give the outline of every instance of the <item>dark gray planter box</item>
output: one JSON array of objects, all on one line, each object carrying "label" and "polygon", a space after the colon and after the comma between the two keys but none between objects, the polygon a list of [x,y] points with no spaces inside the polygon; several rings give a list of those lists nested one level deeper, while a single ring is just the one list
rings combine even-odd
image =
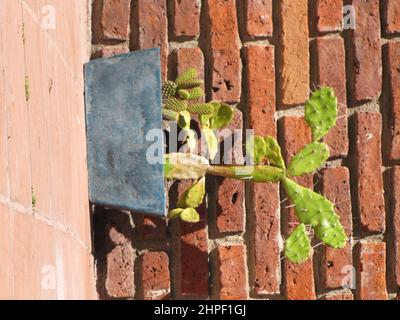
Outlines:
[{"label": "dark gray planter box", "polygon": [[[162,163],[150,164],[146,158],[146,153],[149,146],[154,145],[154,141],[146,141],[146,134],[153,129],[159,129],[162,133],[160,56],[159,49],[150,49],[126,54],[110,58],[98,59],[87,63],[85,67],[85,94],[90,201],[95,204],[163,216],[165,215],[165,195],[164,188],[163,167]],[[158,142],[162,150],[164,143],[161,138]]]}]

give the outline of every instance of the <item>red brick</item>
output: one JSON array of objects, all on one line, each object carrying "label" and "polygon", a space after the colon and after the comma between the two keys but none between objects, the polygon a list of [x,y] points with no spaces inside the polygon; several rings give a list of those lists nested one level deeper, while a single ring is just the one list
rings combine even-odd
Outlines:
[{"label": "red brick", "polygon": [[210,21],[210,42],[212,59],[211,59],[212,81],[212,99],[227,102],[235,103],[240,101],[241,89],[241,69],[240,46],[237,17],[235,0],[207,0],[207,11]]},{"label": "red brick", "polygon": [[215,291],[216,298],[222,300],[243,300],[247,299],[247,288],[246,265],[246,260],[245,245],[220,245],[215,250],[217,269],[217,275],[216,277],[217,281]]},{"label": "red brick", "polygon": [[[286,298],[290,300],[316,300],[312,256],[310,259],[300,264],[294,263],[284,260],[284,267],[283,269],[285,281],[285,290]],[[292,157],[305,145],[311,141],[311,132],[309,128],[302,117],[288,116],[282,119],[284,155],[286,162],[289,163]],[[284,219],[285,223],[283,233],[286,239],[290,234],[298,223],[294,208],[292,207],[283,209]],[[295,178],[296,182],[306,187],[313,188],[313,177],[310,175]],[[290,206],[290,201],[284,201],[283,206]]]},{"label": "red brick", "polygon": [[137,228],[138,234],[143,240],[165,240],[167,233],[167,223],[166,219],[140,214],[136,214],[139,215],[135,219],[135,224]]},{"label": "red brick", "polygon": [[338,115],[339,115],[336,126],[331,130],[325,139],[325,142],[331,147],[331,157],[346,157],[348,152],[349,145],[348,138],[347,111],[346,77],[345,62],[345,55],[344,42],[342,38],[325,38],[321,37],[316,39],[317,55],[317,85],[322,86],[326,85],[333,88],[338,99]]},{"label": "red brick", "polygon": [[360,243],[357,247],[357,253],[359,257],[358,265],[357,284],[358,285],[357,292],[357,299],[366,300],[387,300],[388,296],[386,286],[386,246],[385,242],[373,243],[364,242],[366,243]]},{"label": "red brick", "polygon": [[106,255],[107,263],[107,273],[105,286],[108,296],[114,298],[132,298],[134,295],[134,274],[133,270],[134,262],[134,252],[130,242],[115,247]]},{"label": "red brick", "polygon": [[352,293],[332,293],[334,294],[329,294],[325,296],[323,300],[354,300],[354,297]]},{"label": "red brick", "polygon": [[168,50],[168,34],[167,11],[166,0],[138,0],[136,4],[138,12],[137,30],[138,36],[138,45],[139,49],[145,49],[157,47],[160,47],[161,53],[161,58],[162,78],[165,80],[167,76]]},{"label": "red brick", "polygon": [[400,33],[400,2],[397,0],[387,0],[386,3],[385,13],[386,27],[386,32],[390,34],[396,33]]},{"label": "red brick", "polygon": [[173,30],[176,37],[182,36],[189,37],[198,37],[200,30],[200,7],[201,5],[200,0],[184,0],[186,1],[178,0],[173,0],[174,10],[174,17]]},{"label": "red brick", "polygon": [[129,40],[129,35],[130,7],[130,0],[102,0],[102,17],[101,22],[104,40]]},{"label": "red brick", "polygon": [[392,188],[392,193],[390,196],[392,200],[392,206],[391,210],[392,214],[391,218],[393,222],[391,228],[392,232],[391,253],[392,260],[394,264],[393,266],[396,285],[400,288],[400,167],[397,166],[392,168],[390,172],[391,174],[390,180]]},{"label": "red brick", "polygon": [[249,120],[250,128],[254,129],[255,134],[264,136],[269,135],[276,136],[276,125],[274,116],[276,109],[275,86],[275,74],[274,51],[274,46],[249,46],[244,49],[246,64],[246,86],[248,89],[246,97],[246,101],[249,111]]},{"label": "red brick", "polygon": [[[321,192],[331,201],[335,204],[336,211],[340,217],[341,222],[345,229],[346,234],[349,238],[352,234],[352,215],[351,204],[350,181],[349,172],[347,168],[343,167],[324,169],[322,175],[322,181]],[[334,289],[343,287],[344,267],[352,265],[352,249],[349,242],[344,249],[336,249],[324,246],[322,250],[323,251],[321,267],[322,283],[325,289]]]},{"label": "red brick", "polygon": [[280,33],[279,42],[282,50],[278,53],[281,55],[280,64],[279,80],[280,100],[284,106],[291,105],[296,105],[304,103],[309,98],[309,72],[310,68],[309,57],[309,41],[308,18],[308,0],[302,0],[294,1],[292,0],[283,0],[279,2],[279,18],[281,25],[282,32]]},{"label": "red brick", "polygon": [[381,146],[381,133],[382,119],[380,113],[370,112],[360,112],[355,115],[355,138],[356,143],[355,147],[356,177],[356,184],[358,208],[360,217],[361,231],[363,234],[380,233],[385,230],[385,208],[383,192],[383,180],[381,171],[382,167]]},{"label": "red brick", "polygon": [[[251,245],[249,251],[252,271],[250,281],[251,288],[257,295],[265,295],[278,294],[280,289],[280,250],[279,246],[280,228],[280,208],[279,189],[278,184],[252,184],[250,190],[252,218],[250,220]],[[276,136],[275,107],[276,102],[275,94],[274,46],[247,46],[244,51],[246,64],[246,86],[248,90],[246,97],[246,103],[249,109],[249,116],[250,127],[254,130],[254,134],[263,136],[267,135]]]},{"label": "red brick", "polygon": [[359,101],[370,100],[379,96],[381,91],[382,77],[381,52],[381,44],[380,37],[381,33],[379,7],[379,0],[352,0],[351,3],[355,8],[356,28],[351,30],[351,57],[350,62],[352,79],[351,83],[353,96],[354,100]]},{"label": "red brick", "polygon": [[94,52],[92,55],[92,59],[102,58],[115,56],[117,55],[124,54],[129,52],[129,49],[126,47],[102,47]]},{"label": "red brick", "polygon": [[316,5],[317,25],[317,29],[319,33],[328,32],[339,31],[342,29],[343,13],[343,0],[317,0]]},{"label": "red brick", "polygon": [[273,10],[272,0],[246,0],[246,31],[250,37],[259,37],[272,36],[273,32]]},{"label": "red brick", "polygon": [[[216,226],[218,233],[227,233],[240,232],[244,231],[244,220],[245,216],[244,209],[244,182],[239,180],[231,179],[217,178],[217,189]],[[221,145],[221,163],[230,164],[243,164],[242,143],[242,134],[239,135],[233,131],[238,130],[243,128],[243,114],[238,110],[234,110],[236,111],[232,122],[224,129],[229,130],[229,134],[225,134],[221,131]]]},{"label": "red brick", "polygon": [[252,271],[250,281],[250,285],[253,291],[259,295],[271,295],[280,293],[281,275],[280,250],[280,207],[279,188],[278,184],[270,183],[262,183],[257,184],[252,184],[250,190],[252,207],[251,212],[253,217],[250,221],[251,243],[249,250]]},{"label": "red brick", "polygon": [[142,284],[141,294],[140,298],[147,300],[164,300],[170,298],[170,282],[169,259],[168,255],[164,252],[145,252],[141,257],[140,261],[142,274],[140,279]]},{"label": "red brick", "polygon": [[[199,78],[204,80],[204,57],[203,53],[200,48],[196,47],[197,48],[181,48],[177,51],[176,55],[177,63],[177,75],[183,72],[189,68],[195,68],[199,74]],[[204,85],[203,88],[204,90]]]},{"label": "red brick", "polygon": [[389,153],[390,160],[400,160],[400,42],[396,41],[388,42],[388,64],[390,84],[390,117],[391,143]]},{"label": "red brick", "polygon": [[[208,252],[208,236],[206,228],[207,228],[207,213],[205,203],[196,210],[200,213],[201,222],[194,224],[180,222],[180,247],[179,245],[180,269],[181,275],[179,292],[181,296],[186,297],[206,298],[208,296],[209,288]],[[181,194],[191,185],[191,181],[183,181],[179,183],[178,193]]]}]

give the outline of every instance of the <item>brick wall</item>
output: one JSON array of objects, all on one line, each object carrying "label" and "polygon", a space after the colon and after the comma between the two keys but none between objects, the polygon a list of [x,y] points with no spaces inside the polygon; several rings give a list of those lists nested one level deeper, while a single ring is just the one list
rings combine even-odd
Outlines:
[{"label": "brick wall", "polygon": [[[171,78],[188,66],[196,67],[204,77],[207,98],[223,100],[237,106],[235,127],[251,127],[260,135],[270,134],[279,138],[287,160],[312,138],[301,116],[310,89],[323,85],[333,86],[338,97],[340,116],[336,127],[326,139],[332,150],[332,156],[326,168],[313,176],[303,177],[299,182],[322,192],[335,203],[352,244],[340,250],[317,246],[312,259],[298,266],[281,259],[281,242],[298,222],[295,215],[278,186],[270,184],[245,184],[227,179],[208,179],[208,202],[201,207],[202,222],[196,225],[184,224],[176,221],[167,226],[163,220],[99,208],[95,214],[95,239],[97,263],[98,289],[101,298],[152,299],[212,298],[223,299],[379,299],[396,298],[400,284],[400,208],[398,202],[400,195],[400,118],[400,2],[396,0],[328,0],[242,0],[94,0],[92,20],[93,33],[92,50],[94,58],[157,46],[161,47],[164,79]],[[343,30],[343,4],[355,9],[356,28]],[[189,185],[183,182],[169,187],[170,202]]]},{"label": "brick wall", "polygon": [[91,247],[90,214],[88,203],[82,64],[88,59],[87,22],[87,2],[79,0],[0,0],[0,209],[0,299],[79,299],[96,298]]}]

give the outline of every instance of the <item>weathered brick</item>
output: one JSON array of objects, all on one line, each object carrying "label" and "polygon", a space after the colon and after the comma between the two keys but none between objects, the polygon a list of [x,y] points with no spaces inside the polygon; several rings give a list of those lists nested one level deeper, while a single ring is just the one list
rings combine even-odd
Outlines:
[{"label": "weathered brick", "polygon": [[281,48],[279,54],[281,55],[280,62],[279,83],[280,101],[284,106],[291,105],[296,105],[304,103],[308,99],[309,93],[309,72],[310,68],[309,57],[309,41],[308,18],[308,0],[302,0],[294,1],[292,0],[283,0],[279,2],[279,18],[282,30],[279,37],[279,41]]},{"label": "weathered brick", "polygon": [[[314,280],[314,275],[312,257],[310,259],[300,264],[294,263],[284,260],[284,266],[283,270],[285,280],[284,284],[286,298],[290,300],[312,300],[316,299]],[[292,157],[305,145],[311,142],[311,131],[302,117],[288,116],[281,119],[283,135],[283,151],[286,162],[289,163]],[[283,218],[285,222],[283,232],[286,239],[298,224],[298,220],[296,216],[294,207],[283,209]],[[309,175],[295,178],[297,183],[306,187],[313,188],[313,179],[312,175]],[[290,206],[290,201],[283,202],[283,206]]]},{"label": "weathered brick", "polygon": [[216,275],[215,298],[223,300],[242,300],[247,299],[247,288],[246,265],[246,260],[245,245],[220,245],[215,250],[217,268],[216,266],[217,275]]},{"label": "weathered brick", "polygon": [[135,222],[137,229],[137,233],[139,237],[145,240],[165,240],[166,238],[167,227],[167,223],[166,219],[136,213]]},{"label": "weathered brick", "polygon": [[276,109],[275,86],[275,74],[274,51],[274,46],[253,46],[245,47],[244,52],[246,64],[246,85],[247,89],[246,102],[249,112],[249,120],[250,128],[254,129],[256,135],[276,135],[276,130],[275,113]]},{"label": "weathered brick", "polygon": [[390,174],[390,181],[392,192],[390,196],[392,200],[391,207],[391,219],[392,223],[391,230],[392,237],[391,248],[391,256],[393,263],[393,268],[396,285],[400,287],[400,167],[396,166],[391,169]]},{"label": "weathered brick", "polygon": [[334,294],[329,294],[325,296],[323,300],[354,300],[354,297],[352,293],[332,293]]},{"label": "weathered brick", "polygon": [[389,160],[400,160],[400,41],[393,41],[388,43],[388,58],[388,65],[390,84],[390,118],[389,116],[390,126],[391,142],[389,152]]},{"label": "weathered brick", "polygon": [[129,35],[130,7],[130,0],[102,0],[102,15],[101,22],[103,37],[104,40],[129,40]]},{"label": "weathered brick", "polygon": [[108,46],[100,48],[93,53],[91,58],[93,59],[109,57],[127,53],[129,52],[129,49],[126,47],[109,47]]},{"label": "weathered brick", "polygon": [[137,43],[138,49],[146,49],[156,47],[160,47],[161,53],[161,58],[162,78],[165,80],[167,76],[168,50],[168,34],[167,11],[166,0],[139,0],[136,2],[137,18],[138,20],[134,26],[138,29],[134,31],[138,34],[138,39],[134,39]]},{"label": "weathered brick", "polygon": [[338,118],[336,126],[330,131],[324,141],[331,147],[331,157],[343,157],[347,156],[349,146],[348,137],[347,112],[346,76],[345,63],[345,55],[344,42],[342,38],[322,37],[316,39],[317,59],[317,85],[322,86],[326,85],[333,88],[338,99]]},{"label": "weathered brick", "polygon": [[[252,184],[250,189],[251,207],[250,231],[252,244],[249,248],[249,254],[251,263],[250,284],[253,291],[259,295],[267,295],[278,294],[280,289],[280,250],[279,246],[280,228],[280,209],[279,188],[277,184]],[[254,134],[263,136],[267,135],[276,136],[275,107],[276,102],[275,94],[274,46],[251,46],[245,47],[244,53],[246,64],[246,86],[248,90],[246,97],[246,103],[248,107],[250,128],[254,129]]]},{"label": "weathered brick", "polygon": [[241,69],[240,46],[236,8],[236,4],[235,0],[207,0],[207,13],[210,20],[210,35],[211,59],[212,81],[212,99],[227,102],[235,103],[240,101],[241,89]]},{"label": "weathered brick", "polygon": [[358,207],[360,218],[361,231],[363,234],[380,233],[384,231],[385,227],[385,209],[383,191],[383,181],[381,169],[382,168],[381,145],[381,133],[382,119],[380,113],[372,112],[358,112],[355,116],[355,146],[355,167],[357,197]]},{"label": "weathered brick", "polygon": [[[233,179],[217,178],[217,189],[216,224],[217,233],[227,233],[240,232],[244,231],[244,220],[245,216],[244,211],[244,183],[245,182]],[[242,142],[242,132],[239,134],[233,130],[238,130],[243,128],[243,115],[239,110],[235,110],[235,114],[231,123],[225,128],[226,134],[222,131],[220,132],[221,144],[221,163],[243,165]]]},{"label": "weathered brick", "polygon": [[106,255],[107,263],[107,273],[105,286],[108,296],[114,298],[132,298],[134,295],[134,274],[133,270],[134,260],[134,252],[130,242],[116,246]]},{"label": "weathered brick", "polygon": [[387,33],[391,34],[400,32],[400,2],[397,0],[387,0],[386,2],[386,6],[384,14],[385,14],[386,30]]},{"label": "weathered brick", "polygon": [[170,298],[170,282],[169,259],[168,255],[164,252],[145,252],[140,258],[140,264],[141,276],[140,280],[142,285],[139,295],[139,299],[152,300],[164,300]]},{"label": "weathered brick", "polygon": [[273,15],[272,8],[273,10],[272,0],[246,0],[246,28],[247,34],[251,37],[259,37],[272,36],[273,32]]},{"label": "weathered brick", "polygon": [[366,300],[387,300],[388,296],[386,286],[386,244],[383,242],[374,243],[370,242],[362,242],[357,245],[357,254],[359,259],[358,263],[357,282],[357,299]]},{"label": "weathered brick", "polygon": [[[183,72],[189,68],[195,68],[199,74],[199,78],[204,80],[204,57],[203,53],[200,48],[196,47],[197,48],[181,48],[176,52],[177,68],[177,75]],[[204,85],[203,88],[204,90]]]},{"label": "weathered brick", "polygon": [[270,183],[265,183],[261,184],[252,184],[250,190],[252,207],[251,211],[252,217],[250,221],[251,243],[249,250],[252,273],[251,271],[250,285],[253,291],[259,295],[271,295],[280,293],[281,275],[280,250],[280,207],[279,188],[278,184]]},{"label": "weathered brick", "polygon": [[[179,254],[180,260],[180,267],[181,275],[179,292],[181,296],[188,297],[204,298],[208,297],[209,287],[208,248],[207,219],[207,211],[204,203],[196,210],[200,213],[201,222],[194,224],[187,223],[180,221],[180,250]],[[183,181],[179,183],[178,190],[179,195],[183,193],[191,185],[191,181]]]},{"label": "weathered brick", "polygon": [[[352,234],[352,214],[351,205],[350,182],[349,172],[347,168],[343,167],[339,167],[335,168],[329,168],[322,171],[322,179],[321,192],[331,201],[335,204],[336,211],[340,217],[341,222],[345,229],[346,234],[349,238]],[[346,266],[352,265],[352,249],[349,242],[346,247],[342,249],[336,249],[324,246],[323,249],[321,268],[322,284],[325,289],[332,289],[341,288],[345,283],[343,282],[344,272]]]},{"label": "weathered brick", "polygon": [[201,4],[200,0],[184,0],[186,1],[178,0],[173,0],[173,10],[174,14],[173,29],[174,35],[177,37],[183,36],[188,37],[198,37],[200,30],[200,8]]},{"label": "weathered brick", "polygon": [[351,49],[350,70],[352,77],[352,82],[351,80],[353,99],[357,101],[371,100],[379,96],[381,91],[382,77],[381,52],[381,44],[380,37],[381,33],[379,7],[379,0],[352,0],[351,3],[355,9],[356,28],[351,30]]},{"label": "weathered brick", "polygon": [[317,0],[316,5],[317,30],[321,33],[327,32],[340,31],[342,28],[343,14],[342,9],[343,11],[343,0]]}]

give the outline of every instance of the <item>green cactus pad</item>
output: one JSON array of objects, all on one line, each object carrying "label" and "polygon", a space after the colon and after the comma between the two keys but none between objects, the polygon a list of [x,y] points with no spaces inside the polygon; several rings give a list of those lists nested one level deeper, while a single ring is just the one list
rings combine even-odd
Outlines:
[{"label": "green cactus pad", "polygon": [[300,222],[313,227],[315,231],[315,234],[322,242],[335,248],[343,248],[346,244],[347,238],[343,228],[340,222],[340,218],[336,213],[334,209],[334,204],[320,194],[316,193],[309,189],[301,186],[292,180],[285,178],[282,181],[287,194],[295,206],[295,210]]},{"label": "green cactus pad", "polygon": [[337,99],[332,88],[326,87],[322,87],[322,88],[312,93],[310,98],[306,105],[305,110],[305,119],[307,123],[312,130],[313,137],[313,141],[320,141],[329,131],[329,130],[335,126],[338,112],[337,107]]},{"label": "green cactus pad", "polygon": [[282,169],[285,169],[285,164],[281,153],[281,149],[278,143],[274,138],[270,136],[263,137],[266,144],[266,154],[265,154],[271,165],[275,166]]},{"label": "green cactus pad", "polygon": [[252,160],[255,164],[259,164],[263,163],[264,157],[265,159],[266,149],[266,143],[263,137],[257,136],[252,136],[254,137],[250,137],[246,144],[246,150],[248,154]]},{"label": "green cactus pad", "polygon": [[246,144],[246,149],[250,156],[256,164],[263,163],[266,158],[272,166],[275,166],[284,170],[285,166],[284,161],[281,154],[281,149],[277,142],[274,138],[270,136],[263,137],[255,136],[250,138]]},{"label": "green cactus pad", "polygon": [[168,218],[170,219],[174,219],[179,218],[184,210],[185,209],[178,208],[177,209],[171,210],[168,214]]},{"label": "green cactus pad", "polygon": [[288,167],[288,174],[291,176],[300,176],[304,174],[308,174],[314,172],[322,166],[330,156],[330,151],[329,146],[324,143],[313,142],[307,145],[294,156],[291,162]]},{"label": "green cactus pad", "polygon": [[206,127],[212,129],[218,129],[222,128],[226,126],[232,121],[234,114],[233,108],[226,104],[224,103],[212,102],[208,104],[210,104],[214,107],[214,111],[212,114],[206,115],[202,115],[200,118],[201,123],[203,127]]},{"label": "green cactus pad", "polygon": [[178,124],[178,126],[182,129],[186,130],[190,130],[191,116],[189,112],[187,111],[183,111],[179,113]]},{"label": "green cactus pad", "polygon": [[206,141],[208,150],[208,156],[210,160],[214,159],[218,152],[218,149],[219,145],[217,137],[213,130],[205,127],[201,131]]},{"label": "green cactus pad", "polygon": [[262,165],[257,166],[211,166],[208,171],[210,173],[214,175],[229,178],[244,180],[250,180],[254,182],[277,182],[284,178],[285,173],[282,169],[270,166]]},{"label": "green cactus pad", "polygon": [[306,229],[304,224],[299,224],[286,241],[285,244],[285,256],[291,261],[297,263],[301,263],[305,261],[310,257],[312,250],[310,241],[307,234]]},{"label": "green cactus pad", "polygon": [[165,103],[165,108],[168,109],[178,112],[185,111],[187,107],[187,102],[183,100],[173,97],[171,97],[167,99]]},{"label": "green cactus pad", "polygon": [[166,101],[168,98],[173,97],[175,96],[177,88],[177,85],[172,81],[167,81],[164,85],[162,89],[162,95],[163,101]]},{"label": "green cactus pad", "polygon": [[188,111],[192,113],[202,115],[206,115],[210,114],[214,112],[214,107],[212,104],[208,103],[194,103],[196,104],[192,104],[188,105],[187,110]]},{"label": "green cactus pad", "polygon": [[186,208],[188,209],[184,209],[180,215],[181,220],[185,222],[192,223],[198,223],[200,220],[200,216],[198,212],[193,208]]},{"label": "green cactus pad", "polygon": [[179,97],[184,100],[188,100],[190,97],[190,92],[187,90],[183,89],[179,89],[178,92]]},{"label": "green cactus pad", "polygon": [[185,71],[180,75],[177,78],[175,82],[178,86],[179,89],[189,89],[201,86],[203,83],[203,81],[198,79],[197,80],[198,74],[196,70],[191,68]]},{"label": "green cactus pad", "polygon": [[200,206],[203,202],[205,194],[205,177],[203,177],[197,182],[187,190],[186,190],[180,198],[178,202],[178,207],[183,208],[196,208]]},{"label": "green cactus pad", "polygon": [[205,176],[210,166],[208,161],[206,158],[187,153],[173,153],[164,155],[164,175],[166,179],[191,180],[195,180]]},{"label": "green cactus pad", "polygon": [[190,100],[198,100],[204,96],[204,92],[202,88],[200,87],[196,87],[191,90],[190,91],[190,96],[187,98]]}]

